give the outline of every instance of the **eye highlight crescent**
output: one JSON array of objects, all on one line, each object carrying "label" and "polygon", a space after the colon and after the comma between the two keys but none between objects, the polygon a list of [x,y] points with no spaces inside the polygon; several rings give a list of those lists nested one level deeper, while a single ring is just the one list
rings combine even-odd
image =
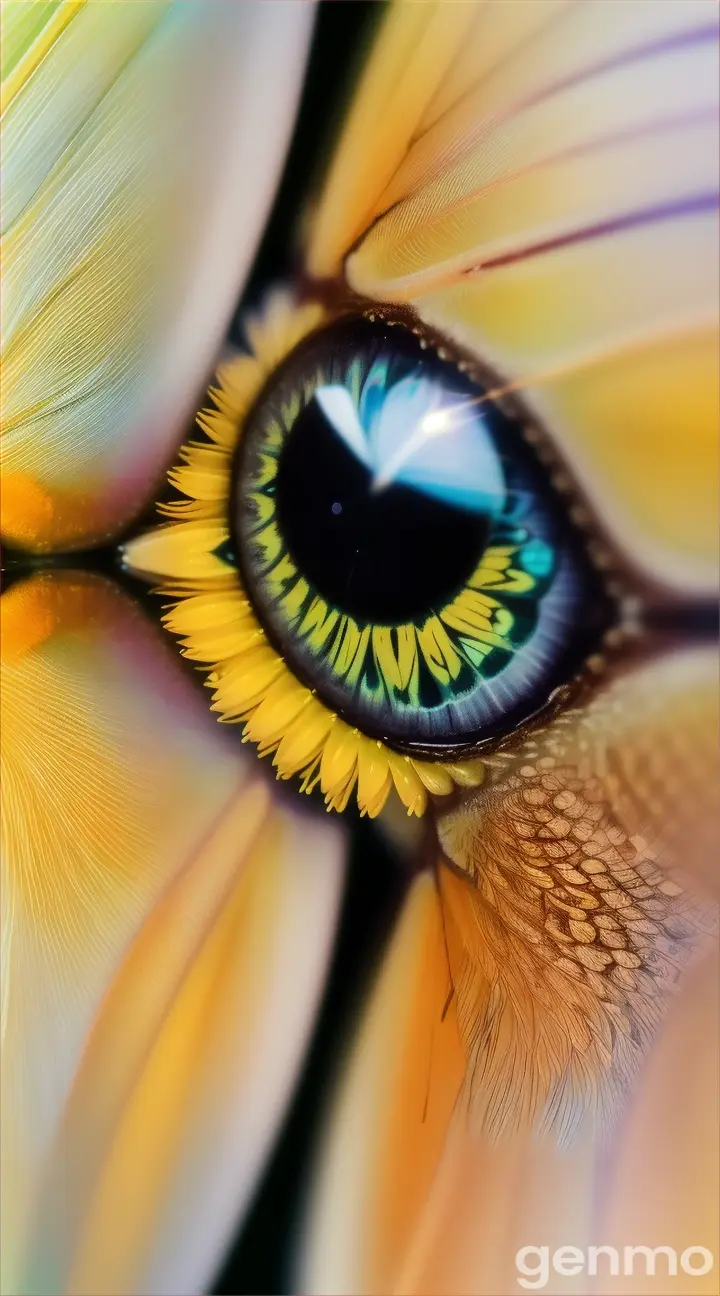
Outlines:
[{"label": "eye highlight crescent", "polygon": [[497,405],[471,375],[402,323],[358,314],[327,322],[318,307],[297,308],[278,296],[264,319],[250,327],[255,356],[238,358],[220,372],[220,388],[211,392],[216,407],[197,418],[207,440],[187,446],[169,480],[186,498],[161,506],[177,524],[134,543],[132,562],[181,580],[170,590],[181,598],[165,618],[189,657],[205,665],[220,719],[244,724],[244,736],[273,758],[280,778],[300,774],[304,791],[320,783],[329,809],[343,810],[356,784],[361,812],[377,815],[394,785],[409,813],[422,814],[427,799],[482,780],[481,748],[544,710],[553,692],[576,676],[610,621],[609,600],[518,420]]}]

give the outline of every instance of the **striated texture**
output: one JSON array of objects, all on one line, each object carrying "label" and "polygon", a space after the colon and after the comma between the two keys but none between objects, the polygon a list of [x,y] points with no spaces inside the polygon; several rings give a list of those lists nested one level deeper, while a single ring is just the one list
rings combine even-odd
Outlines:
[{"label": "striated texture", "polygon": [[539,1118],[541,1126],[557,1125],[560,1139],[568,1137],[591,1106],[604,1119],[617,1118],[623,1093],[638,1067],[685,965],[713,927],[712,905],[696,874],[712,856],[718,825],[713,800],[716,767],[714,657],[689,651],[678,659],[668,657],[605,688],[582,710],[568,712],[543,731],[488,762],[485,787],[439,821],[440,841],[448,857],[467,880],[441,869],[440,890],[447,911],[449,954],[461,1026],[471,1061],[467,1087],[473,1117],[495,1132]]}]

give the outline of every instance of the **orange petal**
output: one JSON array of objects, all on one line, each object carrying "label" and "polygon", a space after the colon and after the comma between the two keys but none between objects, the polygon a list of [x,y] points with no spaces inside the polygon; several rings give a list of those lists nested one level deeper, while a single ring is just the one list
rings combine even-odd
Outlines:
[{"label": "orange petal", "polygon": [[670,1010],[666,1026],[651,1057],[610,1170],[597,1236],[624,1253],[625,1245],[670,1246],[680,1258],[687,1248],[703,1246],[714,1256],[714,1265],[702,1274],[707,1258],[700,1253],[687,1258],[688,1270],[679,1265],[677,1275],[668,1274],[663,1255],[658,1258],[656,1276],[648,1274],[639,1260],[634,1274],[615,1279],[605,1271],[593,1290],[612,1296],[621,1293],[649,1296],[661,1286],[671,1296],[682,1296],[689,1290],[702,1296],[715,1296],[718,1280],[717,1267],[720,1248],[720,1110],[716,1099],[720,1088],[719,1060],[720,972],[716,958],[709,958],[693,975]]},{"label": "orange petal", "polygon": [[[399,1296],[433,1296],[440,1291],[475,1296],[535,1289],[566,1296],[648,1296],[660,1291],[671,1296],[713,1296],[717,1290],[718,1220],[718,1161],[717,1060],[718,1056],[717,963],[712,959],[684,983],[638,1083],[634,1102],[611,1145],[586,1126],[570,1147],[561,1149],[550,1139],[519,1133],[497,1142],[472,1133],[460,1108],[448,1134],[443,1162],[402,1275],[396,1286],[346,1290],[394,1291]],[[680,1264],[687,1247],[704,1247],[716,1260],[708,1274],[690,1277]],[[677,1273],[671,1277],[662,1251],[658,1256],[656,1274],[648,1273],[642,1247],[671,1247],[676,1253]],[[623,1272],[625,1245],[642,1248],[631,1273]],[[617,1248],[618,1276],[611,1276],[607,1246]],[[575,1265],[564,1269],[562,1254],[567,1247],[576,1248]],[[688,1263],[701,1266],[704,1257],[695,1253]],[[591,1248],[601,1248],[594,1263]]]},{"label": "orange petal", "polygon": [[[706,1248],[717,1256],[718,1203],[716,1069],[719,1041],[712,959],[718,882],[715,796],[717,687],[715,653],[689,648],[607,682],[584,708],[563,716],[488,767],[483,787],[440,818],[441,844],[455,869],[439,868],[440,906],[430,876],[415,882],[365,1019],[327,1135],[306,1241],[302,1291],[480,1296],[513,1291],[543,1258],[522,1248],[546,1247],[549,1266],[558,1248],[579,1247],[584,1264],[591,1246],[635,1244]],[[586,1266],[572,1282],[550,1269],[545,1289],[559,1293],[652,1292],[652,1279],[593,1285]],[[437,1118],[430,1135],[413,1098],[425,1084]],[[453,1076],[434,1108],[434,1074]],[[433,925],[440,938],[435,953],[422,941]],[[682,1271],[676,1284],[661,1288],[681,1294],[690,1289]],[[449,967],[452,996],[443,1021]],[[715,1275],[697,1287],[709,1296]]]},{"label": "orange petal", "polygon": [[329,1131],[313,1199],[300,1290],[323,1293],[392,1292],[441,1157],[447,1124],[466,1068],[450,988],[446,951],[437,894],[431,877],[423,875],[413,886],[362,1023],[359,1036],[349,1060]]}]

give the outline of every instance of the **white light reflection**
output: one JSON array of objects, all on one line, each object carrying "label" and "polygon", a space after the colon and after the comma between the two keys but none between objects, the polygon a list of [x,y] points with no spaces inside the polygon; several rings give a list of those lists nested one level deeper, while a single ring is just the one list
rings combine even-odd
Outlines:
[{"label": "white light reflection", "polygon": [[481,411],[475,402],[453,398],[442,383],[415,373],[387,386],[387,364],[376,360],[364,382],[358,404],[343,385],[318,386],[315,395],[322,412],[344,444],[372,474],[372,490],[377,493],[394,485],[406,485],[454,506],[492,516],[501,514],[507,495],[501,460]]}]

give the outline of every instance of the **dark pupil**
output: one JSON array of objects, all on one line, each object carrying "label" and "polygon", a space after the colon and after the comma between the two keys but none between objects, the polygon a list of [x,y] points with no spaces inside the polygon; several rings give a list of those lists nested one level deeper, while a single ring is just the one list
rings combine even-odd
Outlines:
[{"label": "dark pupil", "polygon": [[327,421],[316,400],[311,400],[296,419],[281,453],[275,485],[278,523],[289,552],[301,573],[332,606],[361,620],[388,625],[421,619],[435,607],[441,609],[464,587],[487,544],[490,520],[482,515],[457,508],[404,485],[393,485],[373,493],[370,474],[346,446]]}]

